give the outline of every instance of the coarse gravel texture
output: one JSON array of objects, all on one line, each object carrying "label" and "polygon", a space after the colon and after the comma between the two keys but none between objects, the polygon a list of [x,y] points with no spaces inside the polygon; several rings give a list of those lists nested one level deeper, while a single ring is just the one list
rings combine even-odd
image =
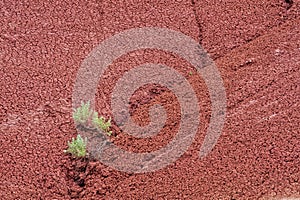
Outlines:
[{"label": "coarse gravel texture", "polygon": [[[65,1],[26,1],[20,2],[0,1],[0,155],[0,199],[203,199],[278,199],[286,197],[300,198],[300,133],[299,129],[300,71],[300,0],[240,1],[234,0],[204,1],[125,1],[91,1],[87,2]],[[111,115],[111,109],[109,105],[110,93],[116,81],[126,71],[146,62],[161,63],[172,67],[185,76],[195,90],[201,111],[200,124],[195,140],[186,153],[174,163],[159,171],[143,174],[131,174],[117,171],[102,164],[98,160],[76,159],[63,153],[68,141],[77,134],[75,125],[72,119],[72,92],[78,69],[90,51],[102,41],[123,30],[146,26],[157,26],[180,31],[198,41],[214,60],[222,76],[227,96],[227,113],[226,122],[221,136],[212,152],[201,161],[197,156],[208,126],[210,114],[210,103],[207,88],[204,82],[188,62],[176,55],[158,50],[138,50],[122,56],[111,65],[99,83],[96,99],[96,108],[98,112],[107,117]],[[174,95],[166,88],[155,85],[148,85],[138,90],[132,97],[130,110],[133,118],[142,125],[149,123],[147,116],[147,107],[159,102],[166,108],[168,115],[167,123],[158,135],[150,139],[137,139],[124,135],[114,123],[112,141],[127,150],[138,152],[153,151],[168,143],[176,133],[180,116],[180,107]]]}]

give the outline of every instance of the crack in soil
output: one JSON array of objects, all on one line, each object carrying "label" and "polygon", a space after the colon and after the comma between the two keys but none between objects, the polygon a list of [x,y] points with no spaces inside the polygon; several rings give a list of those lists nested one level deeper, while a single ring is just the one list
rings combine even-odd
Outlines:
[{"label": "crack in soil", "polygon": [[191,0],[192,5],[194,14],[195,16],[196,21],[199,33],[198,37],[199,39],[199,44],[202,45],[203,36],[202,33],[203,32],[202,29],[201,23],[199,18],[197,14],[195,0]]},{"label": "crack in soil", "polygon": [[257,34],[252,38],[245,40],[246,43],[239,45],[236,46],[232,48],[228,49],[229,50],[222,55],[211,56],[211,58],[215,61],[222,58],[227,56],[229,54],[236,49],[238,49],[242,47],[242,46],[249,45],[249,43],[253,42],[261,37],[265,37],[264,36],[269,34],[273,32],[274,30],[272,29],[275,29],[279,27],[284,25],[288,20],[287,16],[285,16],[283,20],[278,23],[277,25],[270,27],[268,31],[264,31],[263,33],[259,34]]},{"label": "crack in soil", "polygon": [[[234,109],[236,108],[242,103],[246,101],[247,101],[247,99],[254,96],[254,95],[258,95],[261,92],[271,87],[272,87],[273,84],[277,82],[275,81],[277,80],[273,79],[271,80],[266,84],[261,86],[255,90],[255,91],[243,96],[244,97],[238,100],[234,103],[233,104],[228,106],[228,110]],[[241,88],[238,89],[241,90]]]},{"label": "crack in soil", "polygon": [[[214,60],[220,59],[232,51],[255,40],[258,38],[263,36],[273,31],[271,30],[282,25],[288,21],[288,15],[286,12],[283,16],[281,21],[276,25],[269,27],[269,31],[267,30],[262,31],[262,33],[258,33],[254,35],[254,36],[250,38],[245,40],[245,44],[238,45],[234,47],[227,49],[229,50],[222,55],[215,55],[210,57]],[[195,0],[191,0],[192,5],[197,25],[199,32],[199,43],[201,46],[203,39],[203,29],[199,18],[197,14],[196,4]],[[294,2],[293,0],[283,0],[285,4],[287,4],[285,8],[287,12],[292,6],[293,6]]]},{"label": "crack in soil", "polygon": [[90,162],[89,158],[77,158],[71,157],[69,161],[72,164],[68,166],[66,165],[62,166],[67,170],[66,174],[66,178],[69,183],[70,183],[68,187],[68,195],[72,198],[79,198],[81,193],[84,191],[86,182],[86,178],[92,173],[93,168],[92,166],[90,170],[89,167],[89,162]]}]

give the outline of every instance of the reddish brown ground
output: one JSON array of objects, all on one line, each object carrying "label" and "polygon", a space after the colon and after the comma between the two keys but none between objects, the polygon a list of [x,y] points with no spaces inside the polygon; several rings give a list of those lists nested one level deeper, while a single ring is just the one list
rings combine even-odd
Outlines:
[{"label": "reddish brown ground", "polygon": [[[300,71],[300,0],[287,1],[281,0],[257,1],[214,1],[202,0],[197,1],[120,1],[115,3],[96,1],[85,3],[68,3],[58,1],[54,3],[39,3],[31,1],[20,3],[8,2],[0,2],[0,145],[0,172],[1,176],[0,199],[191,199],[266,199],[287,196],[300,197],[300,133],[299,129]],[[195,75],[189,76],[190,67],[183,59],[158,51],[136,51],[115,61],[99,86],[97,97],[97,110],[106,116],[110,115],[109,101],[108,95],[115,79],[121,76],[124,71],[141,63],[150,61],[165,63],[181,72],[194,87],[199,98],[199,104],[202,109],[201,125],[194,142],[188,151],[178,160],[167,168],[148,174],[128,174],[119,172],[107,167],[96,161],[89,161],[82,159],[73,159],[63,153],[68,140],[77,134],[71,115],[71,101],[73,85],[81,62],[94,47],[106,38],[125,29],[145,26],[154,26],[165,27],[179,31],[196,39],[210,53],[221,73],[225,85],[227,96],[228,113],[224,130],[214,150],[203,160],[198,160],[198,153],[209,121],[210,105],[206,87],[201,78]],[[147,151],[155,149],[168,142],[177,129],[178,111],[179,106],[170,92],[163,88],[153,93],[154,86],[147,86],[132,97],[132,115],[137,120],[147,117],[146,108],[155,102],[165,100],[163,104],[170,111],[177,111],[169,115],[166,129],[152,140],[140,141],[122,135],[115,126],[114,142],[129,150],[140,151]]]}]

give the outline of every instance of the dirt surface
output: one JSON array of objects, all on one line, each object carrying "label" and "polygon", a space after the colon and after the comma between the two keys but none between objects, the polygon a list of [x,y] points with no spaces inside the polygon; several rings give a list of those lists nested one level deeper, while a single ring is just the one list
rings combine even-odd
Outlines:
[{"label": "dirt surface", "polygon": [[[21,3],[5,1],[0,2],[0,143],[1,147],[0,168],[1,182],[0,187],[0,199],[279,199],[285,197],[300,198],[300,133],[299,129],[300,117],[299,111],[300,87],[300,1],[275,0],[267,1],[200,1],[120,1],[113,3],[106,1],[72,2],[38,2],[28,1]],[[146,26],[157,26],[180,31],[198,41],[214,60],[222,76],[227,96],[227,114],[225,126],[216,146],[208,156],[200,161],[198,153],[207,129],[211,110],[208,92],[205,83],[188,62],[178,56],[156,50],[139,50],[123,56],[115,61],[105,73],[103,78],[99,83],[96,99],[96,110],[104,116],[111,116],[111,109],[109,105],[111,89],[124,72],[146,62],[162,63],[175,69],[183,75],[193,87],[199,100],[199,105],[201,109],[200,124],[195,140],[186,153],[174,163],[158,171],[144,174],[131,174],[117,171],[102,164],[98,160],[76,159],[63,153],[68,140],[77,135],[76,128],[72,118],[72,93],[77,72],[82,62],[94,47],[114,34],[127,29]],[[155,85],[147,85],[139,90],[132,96],[130,111],[135,121],[142,125],[149,123],[148,108],[159,101],[166,108],[168,115],[167,123],[158,135],[150,139],[136,139],[125,134],[114,124],[112,141],[126,150],[137,152],[153,151],[167,144],[177,132],[180,106],[174,95],[166,88]]]}]

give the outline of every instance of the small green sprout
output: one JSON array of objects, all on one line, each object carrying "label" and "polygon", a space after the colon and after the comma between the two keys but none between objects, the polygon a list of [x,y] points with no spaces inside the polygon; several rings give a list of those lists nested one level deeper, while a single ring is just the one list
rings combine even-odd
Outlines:
[{"label": "small green sprout", "polygon": [[69,142],[68,140],[68,149],[63,151],[66,153],[70,153],[74,156],[78,157],[82,157],[86,156],[86,147],[87,141],[86,137],[85,140],[79,135],[78,134],[76,139],[72,138],[72,142]]},{"label": "small green sprout", "polygon": [[86,124],[92,114],[92,111],[90,109],[90,103],[89,101],[86,103],[82,102],[81,105],[81,107],[79,107],[76,109],[74,109],[73,116],[73,118],[76,124]]},{"label": "small green sprout", "polygon": [[193,74],[193,72],[191,71],[189,71],[189,75],[192,76]]},{"label": "small green sprout", "polygon": [[112,135],[112,131],[110,130],[111,124],[111,118],[107,120],[103,117],[98,117],[98,113],[96,112],[94,112],[92,122],[94,127],[103,131],[107,133],[106,134],[110,136]]}]

